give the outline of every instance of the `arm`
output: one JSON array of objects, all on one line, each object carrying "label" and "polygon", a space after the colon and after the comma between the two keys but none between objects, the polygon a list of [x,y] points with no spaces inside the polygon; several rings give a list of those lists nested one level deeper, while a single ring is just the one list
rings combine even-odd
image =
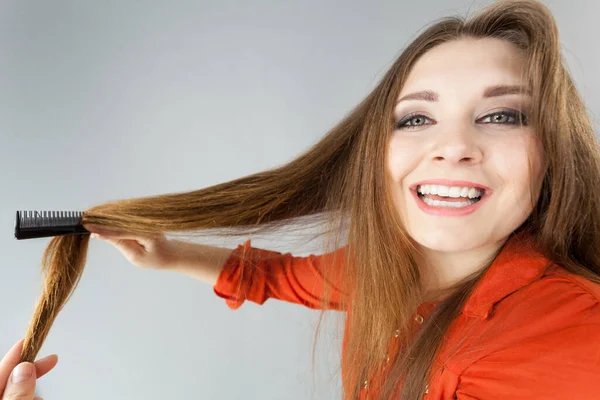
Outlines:
[{"label": "arm", "polygon": [[226,260],[230,257],[234,249],[223,248],[181,241],[173,240],[172,245],[175,249],[175,256],[165,269],[181,273],[189,276],[193,278],[214,286]]},{"label": "arm", "polygon": [[[238,246],[231,254],[220,273],[214,288],[215,294],[225,299],[228,306],[232,309],[238,309],[246,299],[261,305],[270,298],[303,305],[313,309],[328,309],[344,311],[347,306],[343,304],[347,298],[346,294],[341,290],[341,277],[345,260],[345,248],[343,247],[333,252],[321,255],[311,255],[304,257],[296,257],[289,253],[283,253],[251,247],[250,240]],[[323,302],[326,288],[330,297],[329,302]]]},{"label": "arm", "polygon": [[[269,298],[300,304],[313,309],[327,309],[342,310],[343,293],[340,289],[339,275],[344,259],[344,248],[324,255],[311,255],[304,257],[296,257],[288,253],[283,253],[250,247],[250,239],[233,250],[203,245],[180,242],[179,258],[170,265],[168,269],[183,273],[212,285],[215,294],[226,300],[226,304],[232,309],[238,309],[246,299],[261,305]],[[325,288],[330,289],[331,300],[325,304],[321,303]]]}]

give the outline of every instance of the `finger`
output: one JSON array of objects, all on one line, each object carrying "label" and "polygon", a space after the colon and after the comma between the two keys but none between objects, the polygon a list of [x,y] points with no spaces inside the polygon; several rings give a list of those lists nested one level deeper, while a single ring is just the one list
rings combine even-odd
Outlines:
[{"label": "finger", "polygon": [[112,244],[129,259],[134,260],[140,257],[143,257],[146,251],[146,250],[138,241],[132,240],[113,239],[103,238],[107,241]]},{"label": "finger", "polygon": [[6,383],[12,370],[19,364],[22,349],[23,345],[24,339],[20,339],[18,342],[13,345],[0,362],[0,397],[4,391]]},{"label": "finger", "polygon": [[99,233],[104,231],[108,231],[109,230],[105,227],[99,226],[100,225],[87,224],[83,224],[83,227],[90,232],[95,233]]},{"label": "finger", "polygon": [[48,356],[37,361],[34,364],[36,368],[36,376],[38,379],[47,373],[55,367],[58,361],[58,356],[55,354]]},{"label": "finger", "polygon": [[109,237],[122,238],[134,238],[138,236],[128,232],[122,232],[114,231],[103,229],[94,229],[91,233],[95,233],[101,236]]},{"label": "finger", "polygon": [[21,363],[13,370],[8,382],[7,387],[2,398],[4,400],[30,399],[34,397],[36,384],[35,366],[32,363],[26,362]]},{"label": "finger", "polygon": [[[124,232],[108,231],[105,230],[101,231],[94,232],[99,239],[106,240],[130,240],[139,242],[145,245],[149,245],[151,242],[159,237],[159,235],[151,235],[133,234],[128,232]],[[116,242],[110,242],[114,244]]]},{"label": "finger", "polygon": [[83,226],[85,229],[91,233],[97,233],[105,229],[96,225],[84,224],[83,225]]},{"label": "finger", "polygon": [[130,256],[137,257],[142,256],[151,249],[156,240],[156,239],[143,236],[137,236],[114,234],[102,235],[104,234],[94,234],[97,239],[106,241],[112,244],[124,253]]},{"label": "finger", "polygon": [[125,232],[112,230],[102,227],[95,225],[91,225],[83,224],[84,228],[86,228],[89,232],[98,234],[102,236],[109,237],[119,238],[124,239],[135,239],[144,235],[133,234],[129,232]]}]

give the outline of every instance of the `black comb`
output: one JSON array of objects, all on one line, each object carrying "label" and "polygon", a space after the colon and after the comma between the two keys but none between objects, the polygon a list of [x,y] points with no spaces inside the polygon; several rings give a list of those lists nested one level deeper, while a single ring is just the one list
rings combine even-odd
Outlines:
[{"label": "black comb", "polygon": [[15,223],[15,238],[19,240],[58,236],[82,234],[89,234],[91,233],[82,226],[81,219],[85,212],[75,211],[17,211]]}]

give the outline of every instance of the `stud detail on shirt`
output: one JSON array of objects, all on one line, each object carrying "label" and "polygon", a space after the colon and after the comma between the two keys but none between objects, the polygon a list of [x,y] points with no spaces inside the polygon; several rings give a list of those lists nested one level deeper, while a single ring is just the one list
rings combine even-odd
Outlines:
[{"label": "stud detail on shirt", "polygon": [[415,321],[420,324],[422,324],[424,320],[424,319],[420,314],[416,314],[415,317]]}]

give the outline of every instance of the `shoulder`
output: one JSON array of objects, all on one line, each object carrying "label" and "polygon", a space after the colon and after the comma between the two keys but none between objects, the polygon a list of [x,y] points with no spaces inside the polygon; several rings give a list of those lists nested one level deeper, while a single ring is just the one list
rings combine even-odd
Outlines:
[{"label": "shoulder", "polygon": [[[478,355],[484,357],[496,351],[510,351],[518,344],[524,343],[566,340],[564,335],[573,340],[578,337],[585,338],[588,348],[595,345],[600,352],[600,284],[570,272],[564,268],[553,264],[542,276],[495,303],[491,315],[484,320],[468,320],[464,324],[466,328],[473,327],[476,333],[472,343],[485,349]],[[592,343],[592,336],[596,341]]]},{"label": "shoulder", "polygon": [[[578,324],[596,324],[600,329],[600,284],[579,275],[573,273],[558,265],[553,264],[540,279],[522,289],[520,296],[521,304],[531,310],[527,315],[538,321],[546,321],[549,325],[553,324],[555,329],[559,329]],[[532,315],[532,311],[539,315]]]},{"label": "shoulder", "polygon": [[595,325],[596,332],[600,332],[600,284],[573,273],[558,265],[554,264],[547,269],[542,277],[517,291],[507,298],[499,302],[496,306],[499,319],[510,325],[511,321],[518,326],[524,332],[541,334],[564,329],[578,325]]},{"label": "shoulder", "polygon": [[569,271],[562,266],[554,264],[546,271],[541,281],[545,280],[568,291],[574,295],[581,295],[587,297],[598,305],[600,305],[600,283],[595,282],[584,277],[573,273]]},{"label": "shoulder", "polygon": [[459,374],[466,368],[481,360],[517,359],[522,352],[538,352],[548,359],[553,355],[558,356],[568,342],[570,350],[590,354],[596,352],[600,368],[600,285],[571,273],[562,267],[552,266],[540,277],[494,304],[491,315],[483,319],[462,316],[456,327],[459,336],[468,338],[460,348],[464,354],[453,361],[455,372]]},{"label": "shoulder", "polygon": [[553,266],[544,276],[510,296],[499,303],[495,323],[489,322],[498,328],[494,337],[488,336],[485,345],[490,351],[480,353],[480,357],[467,365],[460,372],[460,384],[456,392],[458,399],[486,398],[510,398],[514,399],[537,398],[551,399],[578,398],[586,399],[597,396],[597,378],[600,374],[600,284],[574,274],[561,267]]}]

